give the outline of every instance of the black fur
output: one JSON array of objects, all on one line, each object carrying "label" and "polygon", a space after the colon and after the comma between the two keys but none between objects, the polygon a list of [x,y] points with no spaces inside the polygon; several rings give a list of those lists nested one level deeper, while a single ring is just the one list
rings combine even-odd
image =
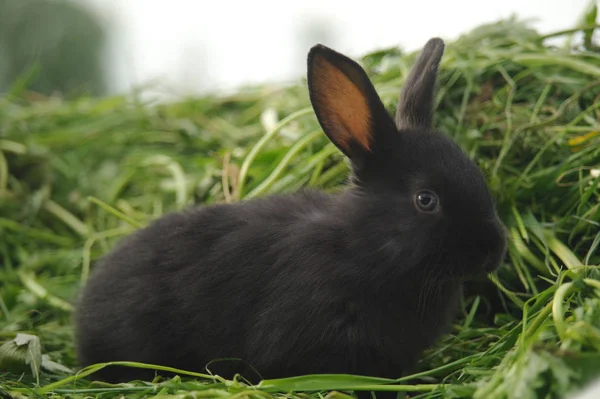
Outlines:
[{"label": "black fur", "polygon": [[437,72],[445,47],[444,42],[438,38],[433,38],[428,41],[424,47],[409,74],[403,87],[401,97],[398,105],[396,117],[396,124],[399,129],[406,128],[427,128],[431,127],[433,118],[434,100],[434,92]]},{"label": "black fur", "polygon": [[[251,364],[265,379],[316,373],[344,373],[397,378],[411,369],[423,351],[447,329],[457,310],[463,277],[485,274],[498,266],[505,252],[505,237],[481,172],[449,138],[427,127],[440,46],[425,54],[426,78],[408,80],[414,87],[402,90],[427,106],[400,106],[399,113],[407,120],[419,122],[398,130],[391,116],[386,114],[373,88],[358,64],[323,46],[315,46],[309,54],[309,88],[316,113],[334,143],[338,136],[327,129],[327,112],[315,97],[328,91],[315,88],[313,57],[321,53],[348,75],[357,76],[372,113],[373,146],[370,152],[353,143],[354,183],[338,194],[307,191],[235,203],[199,207],[167,215],[129,237],[97,264],[83,292],[76,316],[77,351],[81,366],[107,361],[130,360],[200,371],[213,359],[237,357]],[[95,377],[116,382],[154,376],[152,371],[112,367],[98,372]],[[413,203],[416,191],[425,188],[435,191],[440,199],[441,211],[431,214],[419,212]],[[227,367],[225,363],[209,367],[225,376],[240,370],[250,377],[248,369]],[[411,104],[405,97],[399,103]]]}]

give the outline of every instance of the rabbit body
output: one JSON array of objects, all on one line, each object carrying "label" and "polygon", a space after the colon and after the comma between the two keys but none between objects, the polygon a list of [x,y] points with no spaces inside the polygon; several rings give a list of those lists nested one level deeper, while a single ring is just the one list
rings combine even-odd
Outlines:
[{"label": "rabbit body", "polygon": [[[372,222],[375,216],[361,210],[351,190],[340,196],[309,192],[230,205],[216,205],[168,215],[130,237],[99,264],[85,291],[79,314],[79,358],[83,365],[113,360],[134,360],[200,372],[212,360],[226,357],[244,359],[266,378],[318,373],[348,373],[396,378],[448,324],[454,315],[460,291],[458,281],[436,282],[431,271],[415,269],[403,272],[402,259],[411,248],[397,248],[388,243],[388,235]],[[109,368],[102,369],[111,380],[128,380],[150,376],[148,370]],[[372,236],[373,242],[365,243],[364,235]],[[380,249],[373,254],[372,245]]]},{"label": "rabbit body", "polygon": [[[125,239],[96,265],[82,294],[76,315],[77,353],[81,366],[110,361],[136,361],[202,372],[213,359],[239,358],[258,372],[261,379],[311,374],[338,373],[396,378],[413,368],[420,355],[448,328],[458,308],[463,278],[484,274],[497,268],[505,253],[505,235],[481,171],[449,137],[431,128],[435,75],[444,48],[440,38],[428,41],[403,87],[395,120],[387,113],[362,67],[348,58],[321,45],[312,48],[308,58],[308,90],[318,120],[325,133],[350,161],[353,182],[340,192],[331,194],[309,190],[234,203],[205,206],[168,214]],[[111,381],[152,378],[152,370],[108,366],[94,376]],[[228,377],[237,372],[248,372],[244,365],[224,362],[209,365],[209,370]]]}]

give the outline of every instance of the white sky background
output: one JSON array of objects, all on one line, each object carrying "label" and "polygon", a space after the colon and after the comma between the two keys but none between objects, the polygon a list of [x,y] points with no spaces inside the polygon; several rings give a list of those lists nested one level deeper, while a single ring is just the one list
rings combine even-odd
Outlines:
[{"label": "white sky background", "polygon": [[[543,33],[573,27],[589,4],[589,0],[440,0],[418,1],[396,0],[354,0],[354,6],[349,6],[352,0],[168,0],[74,0],[88,4],[100,12],[105,23],[110,26],[112,48],[109,69],[113,73],[112,91],[123,92],[150,81],[159,82],[164,90],[181,95],[232,88],[246,83],[277,82],[301,79],[305,73],[305,59],[309,46],[319,41],[351,56],[357,55],[382,47],[399,45],[408,50],[417,50],[429,37],[438,36],[451,40],[477,26],[515,14],[522,18],[538,20],[532,25]],[[303,31],[307,23],[314,20],[321,21],[331,29],[330,38],[318,37],[308,43]]]}]

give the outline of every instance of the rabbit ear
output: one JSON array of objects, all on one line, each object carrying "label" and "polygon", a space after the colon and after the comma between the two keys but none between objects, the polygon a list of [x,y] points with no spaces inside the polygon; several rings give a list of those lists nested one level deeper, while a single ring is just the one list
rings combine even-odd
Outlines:
[{"label": "rabbit ear", "polygon": [[308,53],[308,86],[310,99],[318,120],[325,133],[334,144],[349,158],[354,161],[363,158],[373,150],[375,135],[375,125],[383,118],[389,117],[366,73],[359,64],[347,57],[323,45],[315,45]]},{"label": "rabbit ear", "polygon": [[443,40],[439,38],[432,38],[425,45],[410,72],[402,89],[397,109],[395,121],[398,129],[408,128],[431,127],[432,123],[436,81],[439,64],[445,48]]}]

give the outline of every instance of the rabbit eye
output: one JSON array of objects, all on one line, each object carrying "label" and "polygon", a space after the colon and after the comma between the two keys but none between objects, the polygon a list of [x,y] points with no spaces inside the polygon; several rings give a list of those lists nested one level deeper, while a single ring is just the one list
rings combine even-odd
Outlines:
[{"label": "rabbit eye", "polygon": [[429,213],[434,212],[438,209],[439,201],[438,197],[433,191],[427,190],[422,190],[417,192],[415,196],[415,205],[419,211]]}]

